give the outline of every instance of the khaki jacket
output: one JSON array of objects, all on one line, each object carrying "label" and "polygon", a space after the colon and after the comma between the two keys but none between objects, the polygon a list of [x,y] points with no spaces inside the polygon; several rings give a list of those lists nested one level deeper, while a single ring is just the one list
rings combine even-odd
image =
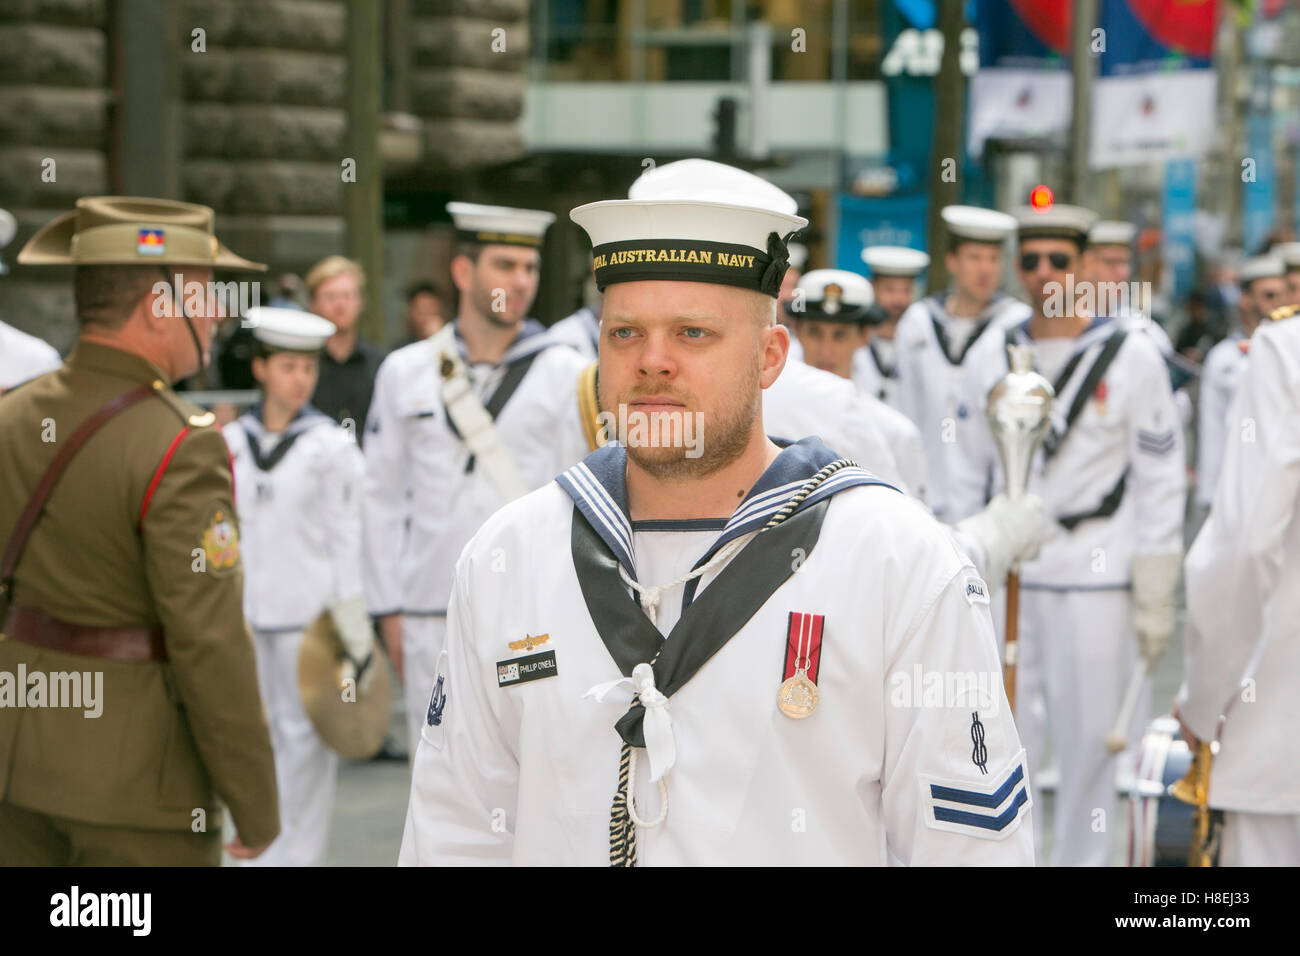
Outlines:
[{"label": "khaki jacket", "polygon": [[0,548],[7,541],[32,490],[65,438],[107,401],[142,384],[155,384],[155,394],[111,418],[76,454],[52,494],[16,569],[11,601],[68,622],[88,626],[161,626],[169,661],[125,663],[52,651],[11,640],[0,640],[0,681],[5,672],[102,672],[102,714],[87,718],[85,707],[0,707],[0,799],[36,811],[102,825],[168,829],[220,827],[218,796],[229,807],[243,844],[257,847],[279,834],[276,783],[267,723],[259,695],[254,651],[242,610],[242,571],[227,449],[210,416],[165,387],[161,371],[139,356],[103,345],[81,341],[62,367],[0,396]]}]

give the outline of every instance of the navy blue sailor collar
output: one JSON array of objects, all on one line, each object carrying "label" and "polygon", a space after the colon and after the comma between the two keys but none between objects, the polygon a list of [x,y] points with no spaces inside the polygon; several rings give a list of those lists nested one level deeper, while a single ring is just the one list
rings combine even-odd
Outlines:
[{"label": "navy blue sailor collar", "polygon": [[[626,451],[621,445],[612,442],[593,452],[555,479],[631,577],[636,580],[632,540],[632,527],[627,500],[626,477]],[[696,565],[706,562],[721,547],[734,538],[761,529],[798,489],[822,468],[841,457],[832,451],[815,435],[793,442],[786,439],[771,438],[782,450],[739,504],[718,537]],[[800,504],[798,511],[839,492],[858,485],[877,485],[892,486],[855,465],[837,470]]]},{"label": "navy blue sailor collar", "polygon": [[[284,438],[291,437],[333,420],[308,402],[298,411],[280,435]],[[258,442],[269,434],[262,421],[262,405],[260,402],[236,420],[249,436]]]},{"label": "navy blue sailor collar", "polygon": [[[547,332],[547,328],[535,319],[526,317],[519,332],[501,359],[499,365],[508,365],[557,343]],[[458,318],[453,324],[454,340],[457,351],[462,361],[469,363],[467,347],[460,333]]]},{"label": "navy blue sailor collar", "polygon": [[[1085,350],[1095,344],[1108,338],[1113,330],[1114,318],[1107,316],[1095,316],[1076,338],[1070,352],[1071,356]],[[1008,329],[1008,338],[1013,340],[1011,344],[1032,345],[1035,341],[1030,332],[1032,316]]]}]

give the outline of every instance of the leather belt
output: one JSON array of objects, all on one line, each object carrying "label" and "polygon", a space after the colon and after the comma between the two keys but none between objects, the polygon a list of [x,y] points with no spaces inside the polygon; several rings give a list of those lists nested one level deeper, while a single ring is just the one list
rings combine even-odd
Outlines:
[{"label": "leather belt", "polygon": [[128,626],[124,627],[95,627],[72,624],[52,617],[35,609],[13,606],[4,622],[3,637],[24,643],[71,654],[122,662],[166,661],[167,656],[161,627]]}]

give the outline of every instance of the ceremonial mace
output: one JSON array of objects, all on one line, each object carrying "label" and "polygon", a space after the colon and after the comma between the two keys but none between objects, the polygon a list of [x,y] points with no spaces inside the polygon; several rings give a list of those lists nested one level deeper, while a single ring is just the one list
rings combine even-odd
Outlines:
[{"label": "ceremonial mace", "polygon": [[[1010,372],[990,390],[985,414],[998,448],[1003,468],[1008,498],[1014,500],[1025,496],[1034,452],[1049,427],[1055,396],[1052,384],[1032,369],[1032,348],[1024,345],[1007,345]],[[1019,588],[1019,566],[1017,561],[1008,571],[1006,586],[1006,616],[1004,666],[1004,680],[1007,698],[1014,715],[1015,705]]]}]

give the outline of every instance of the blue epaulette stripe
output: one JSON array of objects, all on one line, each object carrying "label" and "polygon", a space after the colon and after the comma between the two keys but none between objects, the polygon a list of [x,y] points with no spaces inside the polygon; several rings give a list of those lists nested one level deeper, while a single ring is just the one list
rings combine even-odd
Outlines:
[{"label": "blue epaulette stripe", "polygon": [[1006,828],[1017,815],[1019,809],[1028,799],[1025,789],[1021,788],[1017,793],[1009,808],[995,818],[967,811],[956,810],[944,807],[933,807],[936,821],[955,823],[990,830],[1001,830]]},{"label": "blue epaulette stripe", "polygon": [[991,794],[970,790],[953,788],[931,784],[931,795],[933,799],[955,802],[992,809],[1002,804],[1015,786],[1024,779],[1023,764],[1019,764],[998,790]]}]

